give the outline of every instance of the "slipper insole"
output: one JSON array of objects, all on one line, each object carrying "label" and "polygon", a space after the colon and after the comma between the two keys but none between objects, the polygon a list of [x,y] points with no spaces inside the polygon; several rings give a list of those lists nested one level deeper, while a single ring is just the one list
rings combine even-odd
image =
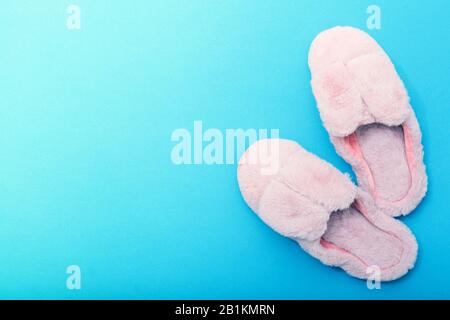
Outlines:
[{"label": "slipper insole", "polygon": [[367,266],[376,265],[381,269],[385,269],[396,265],[400,260],[403,250],[403,244],[401,240],[393,235],[377,227],[367,220],[365,216],[353,207],[343,210],[334,212],[330,217],[327,230],[321,238],[329,245],[336,249],[355,256]]},{"label": "slipper insole", "polygon": [[356,136],[365,161],[370,169],[374,183],[377,196],[385,200],[393,202],[398,201],[407,195],[411,185],[411,176],[407,160],[403,128],[400,126],[390,127],[380,124],[370,124],[358,128],[356,132]]}]

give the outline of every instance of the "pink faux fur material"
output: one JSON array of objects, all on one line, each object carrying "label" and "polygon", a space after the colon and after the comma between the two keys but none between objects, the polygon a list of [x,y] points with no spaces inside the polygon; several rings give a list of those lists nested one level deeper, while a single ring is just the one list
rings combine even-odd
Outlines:
[{"label": "pink faux fur material", "polygon": [[311,70],[313,91],[322,120],[338,153],[353,167],[361,188],[370,193],[384,213],[391,216],[405,215],[411,212],[421,201],[427,191],[427,178],[423,161],[423,149],[421,141],[421,131],[404,86],[388,56],[373,38],[363,31],[350,27],[336,27],[320,33],[312,43],[309,54],[309,65]]},{"label": "pink faux fur material", "polygon": [[[298,242],[303,249],[327,265],[338,266],[354,277],[365,279],[369,276],[368,267],[375,266],[380,270],[380,281],[394,280],[404,275],[414,265],[417,254],[417,242],[408,228],[402,223],[384,214],[378,209],[369,195],[354,185],[349,178],[327,163],[310,153],[294,142],[287,140],[272,139],[259,141],[252,145],[243,155],[238,165],[238,181],[241,192],[247,203],[265,223],[281,234]],[[268,143],[278,143],[278,159],[271,158],[279,164],[278,171],[273,175],[269,176],[261,174],[263,164],[250,160],[260,153],[260,149],[267,150]]]}]

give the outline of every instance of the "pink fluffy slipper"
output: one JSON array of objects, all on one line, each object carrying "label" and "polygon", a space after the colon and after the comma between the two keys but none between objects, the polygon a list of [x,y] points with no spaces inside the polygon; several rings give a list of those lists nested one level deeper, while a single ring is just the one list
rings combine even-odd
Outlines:
[{"label": "pink fluffy slipper", "polygon": [[[327,163],[308,152],[297,144],[287,140],[270,139],[260,141],[252,145],[241,158],[238,168],[238,180],[241,193],[248,204],[265,223],[281,234],[298,242],[303,249],[327,265],[338,266],[354,277],[365,279],[369,277],[371,267],[379,270],[380,281],[390,281],[403,276],[414,265],[417,254],[417,243],[411,232],[403,223],[383,214],[375,205],[369,195],[354,185],[349,178]],[[264,173],[267,166],[278,169],[272,171],[270,175]]]},{"label": "pink fluffy slipper", "polygon": [[309,64],[312,76],[312,86],[322,120],[338,153],[352,166],[357,176],[359,185],[373,197],[378,207],[386,214],[392,216],[407,215],[418,205],[426,193],[427,185],[427,178],[423,161],[423,150],[421,142],[421,132],[415,115],[410,105],[408,95],[404,86],[388,56],[378,44],[366,32],[350,27],[336,27],[320,33],[312,43],[309,54]]}]

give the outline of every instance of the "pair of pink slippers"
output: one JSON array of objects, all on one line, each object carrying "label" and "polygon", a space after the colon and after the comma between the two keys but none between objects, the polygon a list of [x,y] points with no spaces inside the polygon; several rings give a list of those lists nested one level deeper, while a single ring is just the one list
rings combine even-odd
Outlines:
[{"label": "pair of pink slippers", "polygon": [[421,132],[404,86],[387,54],[369,35],[362,31],[351,27],[336,27],[320,33],[312,43],[309,54],[309,64],[312,76],[312,86],[322,120],[338,153],[351,165],[356,174],[359,186],[354,185],[349,177],[292,141],[276,139],[262,140],[252,145],[243,155],[238,165],[238,180],[241,193],[248,204],[265,223],[281,234],[294,240],[307,252],[327,265],[340,267],[352,276],[363,279],[370,278],[377,269],[380,281],[394,280],[406,274],[415,264],[418,246],[413,233],[401,222],[392,217],[409,214],[424,197],[427,187],[427,178],[423,161],[423,148],[421,142]]}]

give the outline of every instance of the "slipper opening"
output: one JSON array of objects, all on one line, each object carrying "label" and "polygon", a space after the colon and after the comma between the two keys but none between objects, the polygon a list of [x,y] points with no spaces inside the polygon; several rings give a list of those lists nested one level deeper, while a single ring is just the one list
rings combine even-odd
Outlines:
[{"label": "slipper opening", "polygon": [[383,200],[387,202],[394,203],[402,201],[408,194],[412,186],[412,180],[410,147],[405,134],[405,129],[401,126],[388,126],[377,123],[361,126],[347,139],[348,143],[354,154],[364,166],[372,194],[374,198]]},{"label": "slipper opening", "polygon": [[376,265],[382,270],[391,269],[400,263],[404,252],[404,244],[402,240],[393,234],[378,227],[369,220],[361,211],[355,203],[350,208],[333,212],[328,222],[328,228],[320,240],[320,244],[325,248],[329,250],[337,250],[346,255],[350,255],[358,260],[366,266]]}]

